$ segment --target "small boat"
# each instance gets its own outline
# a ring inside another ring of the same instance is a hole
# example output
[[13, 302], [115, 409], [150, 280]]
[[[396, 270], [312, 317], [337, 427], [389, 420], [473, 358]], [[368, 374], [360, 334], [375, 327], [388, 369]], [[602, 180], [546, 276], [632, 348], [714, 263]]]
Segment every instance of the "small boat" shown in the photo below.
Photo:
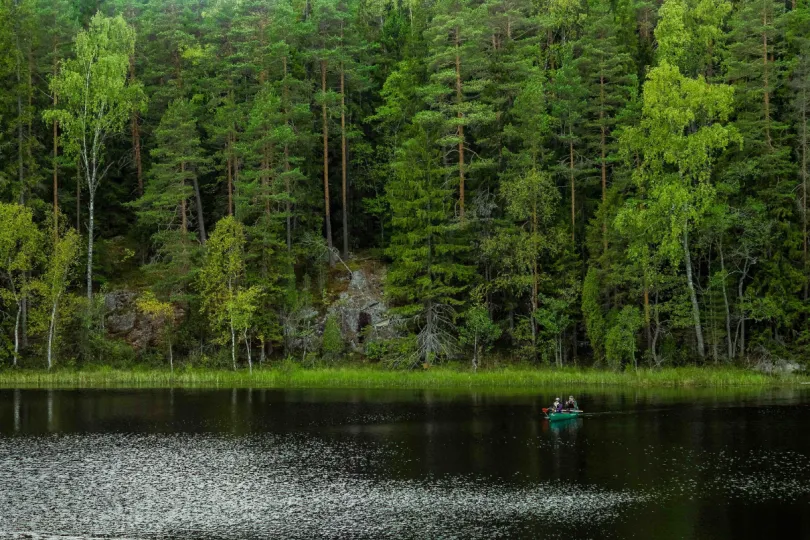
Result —
[[567, 420], [571, 419], [576, 418], [585, 411], [579, 410], [565, 410], [561, 412], [551, 412], [546, 408], [542, 408], [544, 415], [545, 413], [545, 418], [550, 421], [556, 421]]

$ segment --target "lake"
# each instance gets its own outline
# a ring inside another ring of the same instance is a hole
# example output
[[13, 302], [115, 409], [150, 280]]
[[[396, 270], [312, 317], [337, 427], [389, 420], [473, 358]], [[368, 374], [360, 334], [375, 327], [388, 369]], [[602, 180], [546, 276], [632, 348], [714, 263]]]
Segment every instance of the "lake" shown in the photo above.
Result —
[[[559, 388], [526, 392], [407, 390], [288, 390], [266, 389], [206, 390], [0, 390], [0, 538], [43, 538], [67, 536], [129, 538], [606, 538], [762, 538], [776, 534], [786, 538], [810, 538], [810, 387], [757, 390], [605, 390]], [[543, 420], [541, 408], [573, 391], [587, 416], [553, 425]]]

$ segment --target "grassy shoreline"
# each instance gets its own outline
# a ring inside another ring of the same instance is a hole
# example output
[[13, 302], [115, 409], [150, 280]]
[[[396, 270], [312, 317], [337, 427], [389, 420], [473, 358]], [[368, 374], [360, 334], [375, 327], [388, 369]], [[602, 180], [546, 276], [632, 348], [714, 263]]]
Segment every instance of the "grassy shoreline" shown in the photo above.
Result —
[[435, 368], [424, 371], [396, 371], [371, 367], [300, 368], [280, 367], [254, 369], [252, 374], [245, 370], [185, 369], [174, 371], [155, 369], [136, 369], [128, 370], [107, 368], [51, 371], [39, 370], [8, 369], [0, 371], [0, 388], [264, 388], [401, 388], [406, 389], [463, 388], [490, 389], [527, 388], [562, 384], [566, 385], [632, 387], [757, 387], [794, 386], [810, 384], [810, 377], [793, 375], [787, 376], [774, 376], [737, 368], [682, 367], [657, 370], [643, 369], [621, 373], [591, 369], [566, 368], [562, 369], [517, 367], [490, 369], [474, 373], [466, 369], [449, 367]]

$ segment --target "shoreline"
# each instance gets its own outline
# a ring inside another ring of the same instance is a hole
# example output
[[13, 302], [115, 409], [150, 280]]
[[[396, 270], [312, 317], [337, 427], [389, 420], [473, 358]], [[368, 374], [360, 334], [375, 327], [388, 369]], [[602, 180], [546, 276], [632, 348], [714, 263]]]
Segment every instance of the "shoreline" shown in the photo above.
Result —
[[550, 368], [510, 367], [483, 369], [476, 372], [456, 367], [440, 367], [416, 371], [398, 371], [375, 367], [319, 367], [311, 368], [282, 366], [255, 368], [252, 374], [247, 370], [184, 368], [171, 373], [168, 369], [123, 369], [99, 368], [43, 370], [13, 369], [0, 369], [0, 389], [28, 388], [32, 389], [43, 388], [85, 389], [100, 388], [352, 388], [429, 389], [519, 389], [562, 384], [601, 387], [632, 388], [661, 388], [804, 387], [810, 386], [810, 378], [806, 375], [769, 375], [739, 368], [683, 367], [655, 370], [644, 368], [637, 371], [616, 372], [587, 368]]

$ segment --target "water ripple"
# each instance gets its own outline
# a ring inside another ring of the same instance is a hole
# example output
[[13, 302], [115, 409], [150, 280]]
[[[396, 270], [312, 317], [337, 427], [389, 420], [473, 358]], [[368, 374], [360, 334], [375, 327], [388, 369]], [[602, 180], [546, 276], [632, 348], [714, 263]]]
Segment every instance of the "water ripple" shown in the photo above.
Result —
[[514, 485], [490, 478], [466, 477], [425, 478], [418, 480], [376, 478], [361, 469], [372, 471], [381, 463], [399, 457], [395, 447], [342, 441], [339, 445], [297, 435], [260, 435], [236, 438], [207, 435], [140, 435], [100, 434], [0, 439], [0, 536], [11, 538], [44, 538], [53, 533], [84, 536], [159, 538], [237, 538], [260, 537], [301, 538], [389, 538], [426, 537], [461, 538], [510, 536], [539, 523], [546, 527], [589, 526], [617, 518], [631, 504], [647, 499], [638, 493], [609, 491], [557, 482]]

